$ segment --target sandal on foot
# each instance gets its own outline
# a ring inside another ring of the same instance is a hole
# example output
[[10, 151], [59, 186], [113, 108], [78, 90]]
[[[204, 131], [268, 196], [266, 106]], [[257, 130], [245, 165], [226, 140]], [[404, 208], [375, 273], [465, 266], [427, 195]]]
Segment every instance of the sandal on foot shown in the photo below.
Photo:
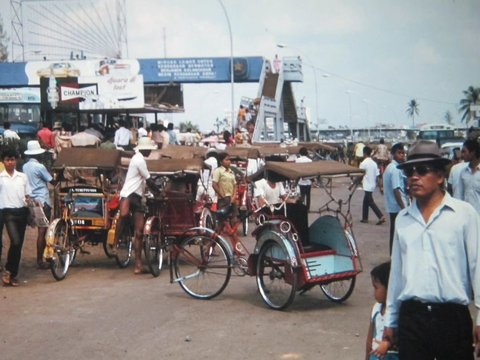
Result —
[[377, 225], [381, 225], [385, 223], [386, 221], [386, 219], [385, 218], [381, 218], [376, 224]]

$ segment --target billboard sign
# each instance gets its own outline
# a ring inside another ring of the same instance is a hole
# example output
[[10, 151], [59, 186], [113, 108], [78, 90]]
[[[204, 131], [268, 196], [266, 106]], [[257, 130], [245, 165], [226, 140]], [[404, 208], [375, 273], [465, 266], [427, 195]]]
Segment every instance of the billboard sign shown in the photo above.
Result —
[[47, 78], [42, 77], [40, 81], [40, 89], [42, 110], [54, 110], [65, 111], [88, 110], [123, 109], [144, 108], [144, 95], [143, 78], [141, 75], [123, 76], [104, 75], [95, 77], [58, 77], [51, 76]]
[[40, 88], [6, 88], [4, 89], [0, 88], [0, 103], [40, 103]]

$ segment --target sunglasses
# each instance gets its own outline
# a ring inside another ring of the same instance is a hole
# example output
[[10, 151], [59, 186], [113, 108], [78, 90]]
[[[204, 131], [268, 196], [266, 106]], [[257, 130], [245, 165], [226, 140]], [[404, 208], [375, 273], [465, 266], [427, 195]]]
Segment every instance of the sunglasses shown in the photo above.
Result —
[[412, 177], [414, 173], [418, 174], [420, 176], [424, 176], [431, 172], [435, 170], [435, 168], [427, 165], [416, 165], [418, 166], [413, 166], [404, 168], [403, 170], [404, 174], [408, 177]]

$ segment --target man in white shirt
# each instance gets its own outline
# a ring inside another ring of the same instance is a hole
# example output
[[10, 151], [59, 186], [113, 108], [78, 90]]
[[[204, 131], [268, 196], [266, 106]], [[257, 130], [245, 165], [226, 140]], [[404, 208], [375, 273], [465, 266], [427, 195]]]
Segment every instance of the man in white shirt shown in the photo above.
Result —
[[2, 276], [2, 281], [5, 286], [18, 286], [19, 284], [17, 277], [19, 270], [21, 255], [27, 223], [28, 211], [25, 199], [31, 195], [31, 190], [26, 175], [16, 170], [17, 158], [16, 150], [7, 147], [2, 154], [2, 159], [5, 169], [0, 174], [0, 208], [2, 213], [4, 224], [10, 239], [10, 247], [8, 253], [4, 272]]
[[124, 120], [120, 120], [119, 122], [120, 128], [115, 131], [114, 144], [118, 147], [116, 148], [120, 147], [126, 150], [131, 150], [132, 148], [131, 143], [130, 145], [132, 138], [132, 134], [130, 130], [126, 128], [126, 123]]
[[386, 219], [376, 204], [373, 198], [373, 193], [378, 185], [383, 194], [383, 189], [380, 174], [378, 166], [371, 157], [372, 149], [366, 145], [363, 149], [364, 160], [360, 163], [359, 168], [365, 171], [362, 181], [362, 185], [364, 192], [364, 197], [362, 207], [362, 223], [368, 223], [368, 219], [369, 207], [373, 210], [378, 219], [377, 226], [385, 223]]
[[13, 130], [10, 129], [11, 125], [10, 123], [11, 122], [5, 121], [3, 127], [4, 125], [4, 130], [3, 137], [5, 141], [13, 141], [20, 140], [20, 138], [18, 134]]
[[480, 144], [477, 139], [469, 139], [464, 142], [462, 149], [462, 157], [468, 165], [464, 167], [460, 173], [460, 180], [458, 183], [458, 198], [465, 201], [469, 202], [477, 211], [480, 215]]
[[[414, 199], [411, 205], [400, 211], [397, 217], [393, 244], [391, 268], [386, 306], [384, 340], [394, 342], [398, 338], [399, 359], [474, 359], [472, 345], [475, 340], [478, 356], [480, 333], [480, 217], [470, 204], [451, 197], [444, 188], [448, 159], [442, 158], [439, 148], [434, 142], [420, 141], [411, 147], [405, 163], [398, 165], [405, 173], [410, 191]], [[474, 340], [472, 334], [473, 325], [468, 306], [473, 295], [477, 311]]]
[[143, 229], [145, 220], [144, 217], [145, 210], [142, 201], [146, 185], [156, 193], [156, 187], [154, 183], [150, 178], [150, 174], [144, 157], [148, 157], [151, 151], [157, 148], [147, 136], [139, 139], [135, 155], [131, 158], [124, 184], [120, 193], [120, 216], [117, 222], [115, 236], [115, 244], [118, 240], [118, 236], [123, 230], [124, 219], [131, 211], [133, 218], [135, 235], [134, 236], [135, 264], [134, 273], [140, 275], [143, 271], [143, 266], [141, 258]]
[[[312, 179], [300, 178], [298, 181], [298, 185], [300, 189], [301, 198], [301, 202], [305, 205], [308, 212], [310, 209], [311, 197], [311, 193]], [[308, 163], [313, 161], [308, 157], [308, 152], [307, 148], [303, 147], [299, 151], [299, 157], [294, 161], [297, 163]]]

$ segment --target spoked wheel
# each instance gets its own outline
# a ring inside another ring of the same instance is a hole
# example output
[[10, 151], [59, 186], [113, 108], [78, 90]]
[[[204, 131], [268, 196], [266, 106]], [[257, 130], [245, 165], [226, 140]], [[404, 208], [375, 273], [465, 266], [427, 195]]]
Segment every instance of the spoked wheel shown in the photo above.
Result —
[[120, 268], [124, 268], [128, 266], [130, 262], [132, 254], [132, 246], [134, 234], [133, 225], [132, 227], [130, 216], [124, 217], [123, 231], [119, 234], [118, 239], [116, 246], [116, 252], [115, 257], [117, 264]]
[[242, 220], [242, 232], [243, 236], [247, 236], [248, 235], [249, 225], [249, 220], [248, 211], [244, 210], [246, 211], [240, 211], [240, 217]]
[[103, 248], [105, 253], [108, 258], [112, 258], [115, 257], [114, 248], [113, 244], [109, 244], [108, 239], [108, 231], [105, 237], [104, 236], [103, 244]]
[[205, 207], [206, 208], [203, 208], [200, 215], [199, 226], [213, 230], [215, 230], [215, 221], [213, 217], [212, 213], [209, 208]]
[[338, 280], [330, 282], [326, 284], [321, 284], [320, 286], [323, 292], [327, 298], [334, 302], [340, 303], [348, 299], [352, 293], [355, 286], [356, 278], [354, 277], [349, 279], [343, 280]]
[[194, 298], [203, 299], [210, 299], [218, 295], [224, 290], [228, 283], [231, 275], [231, 259], [226, 246], [224, 243], [205, 235], [199, 234], [185, 239], [178, 246], [178, 253], [174, 259], [175, 273], [176, 278], [174, 281], [178, 282], [184, 291]]
[[290, 264], [286, 250], [276, 242], [270, 241], [263, 245], [260, 251], [257, 264], [257, 285], [264, 302], [270, 307], [277, 310], [283, 309], [290, 305], [294, 300], [297, 284], [296, 274]]
[[149, 270], [154, 277], [158, 277], [160, 274], [162, 268], [164, 256], [164, 248], [163, 244], [161, 240], [161, 236], [160, 231], [152, 234], [144, 235], [143, 242], [144, 247], [145, 257]]
[[73, 260], [75, 256], [76, 251], [71, 243], [67, 229], [66, 223], [63, 221], [58, 222], [54, 231], [54, 251], [55, 255], [50, 261], [50, 266], [53, 277], [58, 281], [62, 280], [66, 277], [69, 267]]

